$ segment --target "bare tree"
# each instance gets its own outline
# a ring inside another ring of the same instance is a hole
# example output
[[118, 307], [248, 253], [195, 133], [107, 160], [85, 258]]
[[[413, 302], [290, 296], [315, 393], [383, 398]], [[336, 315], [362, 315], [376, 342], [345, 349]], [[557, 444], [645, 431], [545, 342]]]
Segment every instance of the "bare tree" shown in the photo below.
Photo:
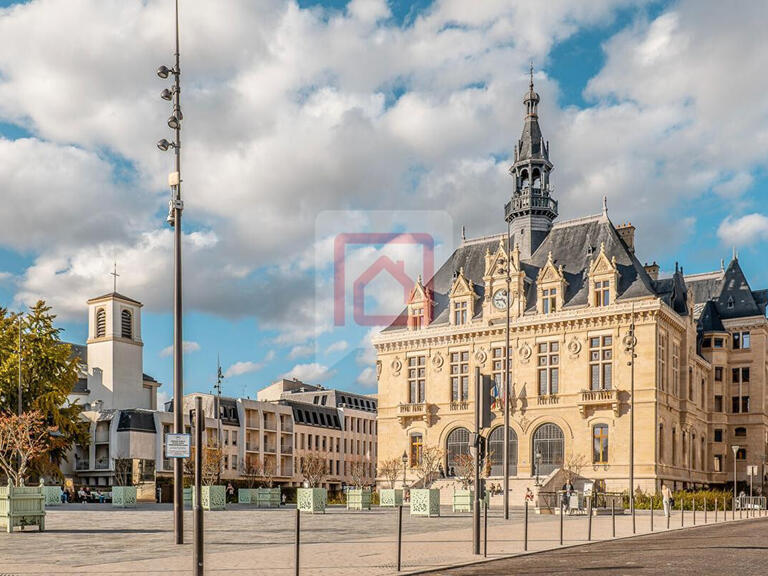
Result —
[[463, 489], [468, 489], [472, 487], [474, 480], [475, 459], [468, 453], [463, 453], [458, 455], [455, 461], [456, 463], [456, 467], [457, 477]]
[[394, 489], [396, 480], [400, 476], [403, 466], [399, 458], [394, 457], [381, 462], [379, 469], [381, 474], [389, 483], [391, 489]]
[[[203, 458], [201, 474], [201, 483], [206, 486], [210, 486], [215, 485], [219, 476], [223, 461], [224, 456], [222, 450], [218, 448], [205, 448], [203, 454]], [[190, 450], [190, 457], [185, 459], [184, 464], [184, 475], [190, 479], [194, 479], [195, 471], [195, 461], [196, 447], [192, 446]]]
[[418, 478], [424, 488], [429, 488], [435, 479], [438, 473], [439, 467], [443, 457], [443, 451], [435, 446], [429, 446], [423, 448], [421, 452], [421, 458], [416, 468]]
[[356, 488], [361, 488], [365, 485], [366, 473], [366, 463], [359, 461], [353, 462], [350, 466], [350, 475]]
[[327, 475], [327, 461], [324, 455], [313, 452], [308, 452], [303, 454], [300, 461], [301, 469], [301, 473], [304, 479], [309, 483], [310, 487], [314, 488], [320, 485]]
[[271, 459], [265, 459], [263, 466], [261, 468], [261, 476], [263, 480], [265, 487], [270, 488], [274, 487], [274, 478], [276, 474], [276, 464], [275, 460]]
[[49, 436], [56, 428], [47, 426], [41, 413], [37, 411], [24, 412], [21, 416], [14, 414], [0, 414], [0, 468], [16, 487], [23, 485], [30, 464], [46, 453], [49, 445]]
[[244, 461], [241, 466], [241, 473], [246, 482], [247, 488], [252, 489], [255, 487], [259, 477], [261, 477], [261, 468], [260, 464], [246, 461]]
[[578, 454], [578, 455], [571, 453], [567, 459], [564, 468], [567, 482], [573, 484], [574, 480], [580, 477], [581, 473], [587, 462], [587, 460], [584, 454]]
[[116, 486], [133, 486], [133, 460], [129, 458], [118, 457], [114, 459], [114, 475]]

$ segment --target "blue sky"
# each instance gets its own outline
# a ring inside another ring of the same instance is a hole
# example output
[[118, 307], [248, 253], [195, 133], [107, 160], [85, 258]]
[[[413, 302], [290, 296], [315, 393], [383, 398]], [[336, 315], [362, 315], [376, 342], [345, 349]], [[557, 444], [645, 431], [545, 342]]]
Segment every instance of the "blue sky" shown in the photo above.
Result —
[[[190, 0], [182, 5], [182, 46], [185, 117], [185, 340], [191, 343], [185, 370], [187, 390], [210, 390], [215, 378], [217, 354], [226, 372], [225, 393], [249, 395], [284, 374], [367, 393], [376, 391], [369, 339], [376, 327], [333, 323], [331, 240], [336, 233], [418, 230], [421, 225], [437, 239], [441, 259], [458, 240], [461, 225], [473, 236], [502, 230], [501, 210], [510, 186], [505, 170], [520, 129], [528, 63], [534, 61], [542, 128], [550, 142], [562, 219], [598, 212], [604, 194], [614, 223], [630, 220], [638, 227], [638, 255], [670, 272], [678, 260], [688, 273], [712, 270], [736, 248], [754, 289], [768, 286], [763, 254], [768, 244], [766, 82], [760, 67], [768, 50], [741, 24], [765, 21], [766, 8], [762, 2], [745, 2], [730, 12], [715, 2], [576, 1], [556, 4], [500, 2], [467, 7], [469, 3], [367, 0], [230, 2], [224, 6]], [[144, 366], [170, 394], [171, 358], [164, 351], [171, 343], [170, 231], [164, 224], [171, 157], [153, 149], [168, 115], [153, 69], [171, 57], [170, 1], [0, 2], [0, 56], [0, 185], [6, 206], [0, 232], [0, 304], [16, 309], [41, 296], [53, 304], [70, 341], [85, 341], [85, 300], [110, 290], [112, 261], [119, 261], [119, 291], [143, 301]], [[396, 289], [388, 286], [366, 296], [366, 308], [384, 311], [397, 309]], [[357, 250], [345, 256], [360, 267], [376, 250]], [[415, 276], [413, 253], [393, 252]]]

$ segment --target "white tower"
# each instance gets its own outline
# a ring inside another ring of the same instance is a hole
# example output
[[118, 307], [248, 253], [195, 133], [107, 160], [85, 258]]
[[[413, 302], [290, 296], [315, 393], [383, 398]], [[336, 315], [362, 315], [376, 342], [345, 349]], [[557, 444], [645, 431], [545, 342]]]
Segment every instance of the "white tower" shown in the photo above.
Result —
[[145, 382], [143, 371], [143, 344], [141, 340], [141, 303], [115, 292], [88, 300], [89, 328], [87, 348], [89, 403], [100, 401], [102, 409], [156, 408], [157, 383], [150, 379]]

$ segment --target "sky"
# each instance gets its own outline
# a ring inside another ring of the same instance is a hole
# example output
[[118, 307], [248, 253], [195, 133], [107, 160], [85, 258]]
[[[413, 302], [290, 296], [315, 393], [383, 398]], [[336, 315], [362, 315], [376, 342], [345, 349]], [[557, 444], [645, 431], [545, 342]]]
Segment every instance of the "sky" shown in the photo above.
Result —
[[[635, 224], [638, 257], [670, 273], [679, 261], [687, 274], [715, 270], [736, 251], [754, 289], [768, 287], [764, 253], [768, 245], [768, 76], [762, 71], [768, 52], [762, 28], [768, 17], [766, 2], [599, 0], [504, 1], [302, 0], [181, 0], [181, 33], [183, 133], [185, 391], [211, 391], [220, 357], [226, 394], [255, 396], [256, 390], [283, 376], [365, 393], [375, 393], [375, 356], [369, 342], [382, 318], [402, 308], [405, 282], [441, 263], [461, 239], [504, 231], [503, 206], [512, 190], [507, 170], [524, 118], [522, 101], [533, 62], [541, 125], [555, 167], [552, 177], [562, 220], [598, 213], [605, 195], [612, 222]], [[163, 398], [172, 392], [172, 231], [165, 222], [173, 154], [159, 152], [154, 143], [172, 135], [165, 123], [171, 108], [158, 95], [169, 84], [154, 74], [160, 64], [173, 64], [173, 0], [0, 0], [0, 304], [17, 311], [41, 298], [52, 304], [67, 341], [86, 341], [87, 299], [112, 291], [112, 268], [117, 262], [119, 292], [143, 302], [144, 370], [160, 381]], [[389, 279], [370, 279], [382, 262], [400, 266]], [[397, 242], [370, 235], [391, 233]]]

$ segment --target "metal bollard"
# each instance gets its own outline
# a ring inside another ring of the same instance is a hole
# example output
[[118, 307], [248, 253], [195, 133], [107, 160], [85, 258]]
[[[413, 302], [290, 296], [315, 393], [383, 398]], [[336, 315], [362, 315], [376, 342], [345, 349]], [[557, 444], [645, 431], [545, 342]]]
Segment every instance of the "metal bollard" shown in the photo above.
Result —
[[666, 527], [668, 531], [670, 528], [670, 523], [672, 512], [672, 507], [670, 502], [667, 506], [666, 513], [667, 511], [666, 520]]
[[703, 498], [704, 518], [704, 524], [707, 524], [708, 506], [708, 504], [706, 496]]
[[484, 543], [483, 556], [487, 558], [488, 531], [488, 504], [487, 500], [484, 500]]
[[615, 501], [612, 497], [611, 503], [611, 507], [612, 527], [612, 536], [614, 539], [616, 535], [615, 514]]
[[524, 526], [524, 550], [527, 551], [528, 549], [528, 519], [529, 503], [526, 499], [525, 503]]
[[681, 527], [684, 527], [684, 497], [681, 497], [680, 500], [681, 520]]
[[[740, 506], [739, 509], [739, 518], [740, 520], [743, 518], [742, 513], [743, 507], [742, 509], [741, 501], [739, 501]], [[734, 501], [734, 507], [735, 505], [735, 499]]]
[[560, 506], [560, 513], [559, 536], [559, 541], [560, 545], [563, 545], [563, 534], [564, 512], [564, 504], [562, 500], [561, 499]]
[[403, 507], [402, 503], [398, 508], [398, 526], [397, 549], [397, 571], [400, 572], [401, 570], [401, 562], [402, 540], [402, 525]]
[[588, 541], [591, 541], [592, 527], [592, 499], [591, 495], [588, 499], [587, 505], [588, 523]]
[[299, 576], [300, 570], [300, 511], [297, 504], [295, 520], [295, 575]]
[[652, 494], [650, 500], [650, 531], [653, 532], [654, 530], [654, 498], [655, 494]]
[[696, 506], [695, 497], [696, 496], [692, 497], [692, 503], [693, 521], [693, 525], [696, 526]]
[[715, 498], [714, 509], [715, 514], [714, 521], [716, 524], [718, 520], [718, 500], [719, 499]]

